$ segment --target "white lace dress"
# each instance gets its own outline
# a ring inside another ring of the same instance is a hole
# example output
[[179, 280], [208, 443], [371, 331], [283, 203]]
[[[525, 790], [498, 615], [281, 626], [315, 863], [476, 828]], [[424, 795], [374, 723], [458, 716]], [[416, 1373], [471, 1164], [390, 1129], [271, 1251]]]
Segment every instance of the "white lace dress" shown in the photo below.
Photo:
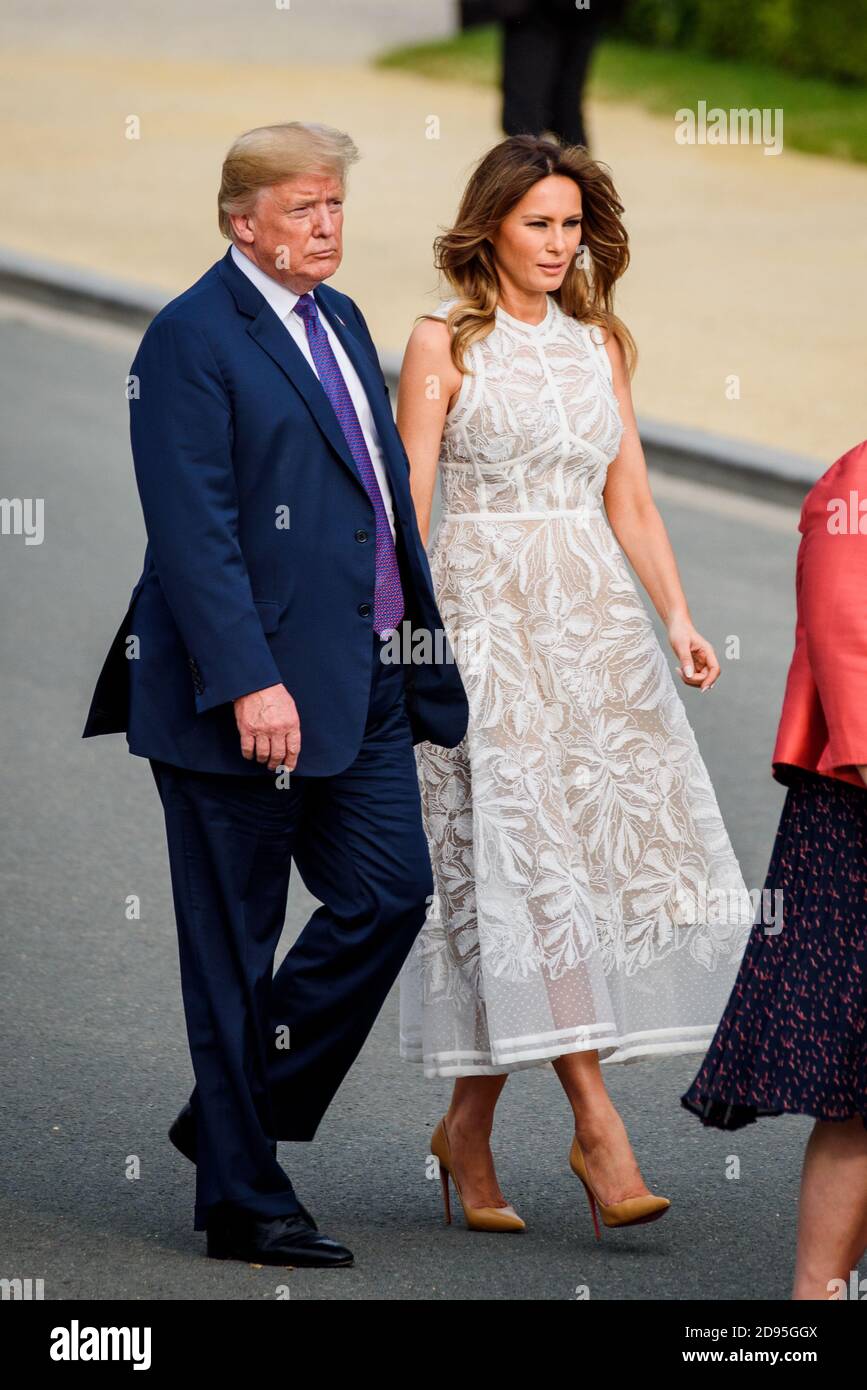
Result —
[[600, 502], [608, 465], [618, 455], [622, 426], [601, 331], [572, 320], [550, 296], [545, 320], [533, 327], [498, 309], [495, 331], [471, 348], [459, 398], [447, 418], [440, 458], [443, 511], [428, 554], [440, 610], [467, 692], [471, 715], [465, 739], [453, 750], [422, 743], [416, 749], [423, 815], [434, 870], [435, 899], [400, 978], [401, 1055], [436, 1077], [508, 1072], [582, 1049], [597, 1049], [603, 1063], [707, 1049], [727, 1000], [753, 919], [749, 898], [673, 675]]

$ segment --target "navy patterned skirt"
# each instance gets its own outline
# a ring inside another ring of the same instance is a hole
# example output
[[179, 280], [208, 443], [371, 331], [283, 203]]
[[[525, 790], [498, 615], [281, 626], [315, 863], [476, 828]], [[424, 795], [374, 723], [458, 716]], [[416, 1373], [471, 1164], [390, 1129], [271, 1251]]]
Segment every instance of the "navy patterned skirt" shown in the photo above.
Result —
[[[762, 900], [728, 1004], [698, 1074], [680, 1102], [706, 1125], [726, 1130], [739, 1129], [762, 1116], [796, 1113], [834, 1122], [860, 1116], [867, 1128], [867, 788], [793, 769], [774, 845]], [[774, 904], [783, 909], [774, 921]]]

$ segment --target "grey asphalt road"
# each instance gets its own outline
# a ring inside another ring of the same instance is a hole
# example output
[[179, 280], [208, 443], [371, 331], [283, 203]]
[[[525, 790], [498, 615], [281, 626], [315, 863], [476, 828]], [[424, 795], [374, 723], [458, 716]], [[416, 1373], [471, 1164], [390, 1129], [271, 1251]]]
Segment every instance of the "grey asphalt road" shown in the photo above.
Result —
[[[168, 1143], [164, 1131], [191, 1087], [161, 813], [147, 765], [128, 755], [122, 736], [82, 741], [80, 734], [95, 677], [140, 568], [144, 540], [129, 455], [124, 380], [135, 342], [126, 332], [7, 302], [0, 306], [0, 382], [2, 386], [2, 496], [44, 498], [44, 540], [27, 546], [22, 535], [0, 535], [2, 606], [0, 1053], [2, 1059], [0, 1174], [0, 1277], [44, 1278], [46, 1299], [273, 1299], [284, 1285], [293, 1298], [339, 1300], [573, 1300], [585, 1286], [594, 1300], [786, 1298], [790, 1287], [800, 1156], [811, 1122], [798, 1116], [768, 1120], [731, 1137], [707, 1131], [678, 1104], [701, 1059], [694, 1056], [605, 1069], [649, 1183], [674, 1202], [664, 1222], [631, 1231], [605, 1232], [597, 1247], [582, 1188], [569, 1169], [570, 1116], [551, 1067], [516, 1074], [505, 1089], [494, 1134], [500, 1182], [528, 1223], [526, 1235], [495, 1238], [444, 1225], [438, 1184], [425, 1176], [429, 1137], [450, 1090], [398, 1058], [396, 989], [312, 1145], [281, 1145], [281, 1157], [322, 1227], [355, 1249], [355, 1268], [331, 1272], [267, 1270], [203, 1259], [203, 1235], [192, 1231], [193, 1171]], [[696, 620], [721, 651], [732, 636], [741, 646], [711, 697], [683, 693], [749, 886], [761, 887], [784, 792], [769, 776], [769, 760], [793, 633], [797, 509], [661, 474], [655, 481]], [[296, 883], [282, 949], [287, 948], [314, 904]], [[141, 920], [126, 920], [126, 899], [141, 898]]]

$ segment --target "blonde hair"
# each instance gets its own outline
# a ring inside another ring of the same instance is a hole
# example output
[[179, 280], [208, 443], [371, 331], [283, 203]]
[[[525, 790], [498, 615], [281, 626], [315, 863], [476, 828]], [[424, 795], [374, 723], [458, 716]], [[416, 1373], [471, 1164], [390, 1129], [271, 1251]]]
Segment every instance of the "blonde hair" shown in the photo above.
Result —
[[286, 122], [255, 128], [243, 133], [234, 140], [224, 159], [218, 199], [218, 222], [223, 237], [234, 240], [229, 216], [250, 213], [262, 189], [307, 172], [324, 170], [337, 176], [345, 188], [349, 166], [359, 158], [359, 151], [349, 136], [329, 126], [317, 123]]
[[466, 354], [471, 345], [487, 336], [495, 326], [500, 286], [491, 238], [503, 220], [538, 181], [554, 174], [572, 179], [582, 192], [582, 243], [590, 254], [587, 268], [573, 260], [559, 288], [551, 293], [564, 312], [582, 322], [599, 325], [621, 343], [630, 376], [638, 358], [633, 336], [613, 311], [615, 281], [625, 272], [630, 258], [627, 234], [622, 219], [623, 209], [606, 166], [594, 161], [583, 146], [564, 146], [550, 139], [518, 134], [499, 143], [484, 156], [469, 179], [453, 226], [434, 241], [435, 265], [458, 293], [458, 301], [448, 313], [452, 360], [459, 371], [467, 373]]

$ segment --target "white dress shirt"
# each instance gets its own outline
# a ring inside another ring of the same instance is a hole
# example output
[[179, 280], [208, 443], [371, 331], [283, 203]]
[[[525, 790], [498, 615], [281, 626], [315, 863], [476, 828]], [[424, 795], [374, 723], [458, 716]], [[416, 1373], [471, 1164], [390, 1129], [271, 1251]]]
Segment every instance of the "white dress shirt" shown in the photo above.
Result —
[[[379, 486], [392, 535], [396, 539], [393, 503], [382, 450], [367, 395], [355, 369], [321, 307], [317, 304], [321, 324], [326, 333], [354, 406]], [[300, 296], [263, 271], [233, 244], [231, 248], [231, 256], [235, 263], [259, 290], [303, 353], [312, 370], [318, 375], [310, 349], [303, 319], [293, 311]]]

